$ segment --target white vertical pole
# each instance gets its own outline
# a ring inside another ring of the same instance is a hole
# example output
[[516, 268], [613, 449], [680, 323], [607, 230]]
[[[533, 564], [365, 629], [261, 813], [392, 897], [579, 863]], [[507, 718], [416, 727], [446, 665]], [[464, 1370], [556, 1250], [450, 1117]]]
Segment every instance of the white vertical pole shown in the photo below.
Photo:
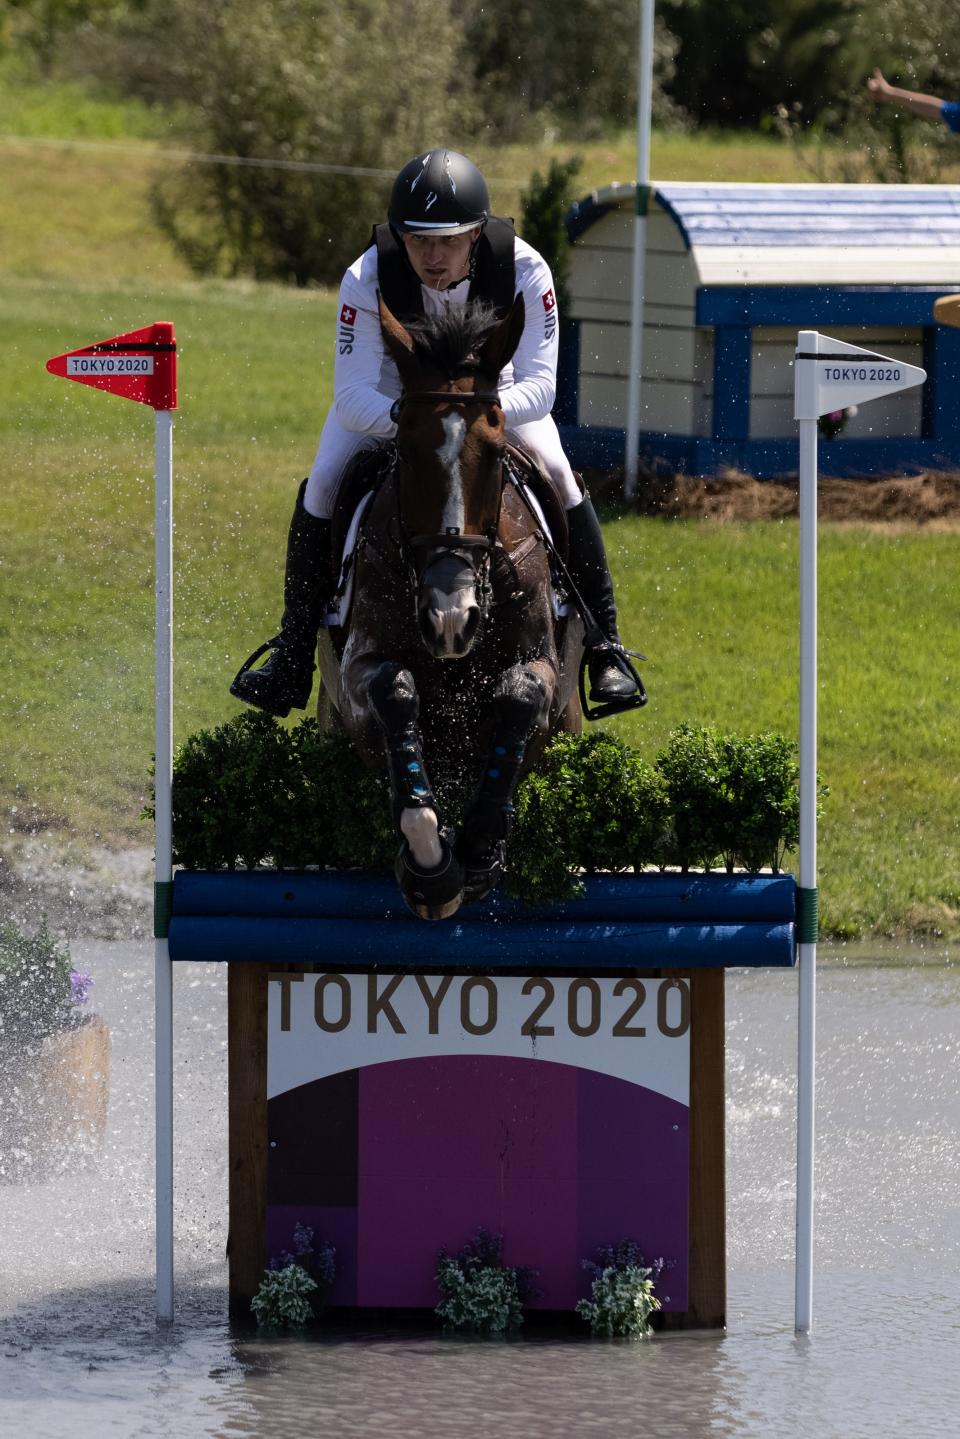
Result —
[[173, 412], [160, 410], [156, 411], [155, 486], [155, 910], [155, 975], [156, 1193], [156, 1292], [158, 1321], [169, 1322], [173, 1319], [173, 986], [167, 931], [170, 886], [172, 882], [172, 813], [172, 623], [173, 579], [172, 564]]
[[641, 400], [646, 239], [646, 219], [649, 194], [654, 26], [654, 0], [641, 0], [638, 51], [638, 95], [636, 193], [631, 288], [630, 345], [628, 368], [628, 401], [626, 426], [625, 495], [627, 499], [635, 497], [637, 487], [641, 417]]
[[[812, 1325], [813, 1272], [815, 1101], [815, 1046], [817, 923], [817, 500], [817, 423], [819, 408], [816, 359], [796, 359], [796, 412], [799, 428], [800, 578], [800, 835], [797, 1165], [795, 1330], [807, 1334]], [[820, 336], [816, 332], [798, 333], [798, 356], [817, 356]]]

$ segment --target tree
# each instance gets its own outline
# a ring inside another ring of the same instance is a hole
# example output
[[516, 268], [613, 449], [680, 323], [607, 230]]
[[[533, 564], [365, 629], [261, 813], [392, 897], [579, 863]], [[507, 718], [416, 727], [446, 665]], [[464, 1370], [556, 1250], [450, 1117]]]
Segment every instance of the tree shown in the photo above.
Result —
[[667, 92], [700, 123], [727, 126], [753, 125], [771, 115], [777, 105], [799, 104], [813, 117], [851, 92], [859, 82], [868, 58], [870, 34], [860, 17], [865, 7], [856, 0], [729, 0], [721, 6], [713, 0], [660, 0], [664, 20], [677, 39], [675, 74]]
[[125, 11], [127, 0], [6, 0], [4, 8], [9, 13], [0, 19], [0, 25], [5, 19], [4, 34], [11, 49], [24, 49], [32, 53], [43, 75], [48, 76], [52, 72], [57, 55], [65, 40], [84, 24], [101, 25], [111, 22]]
[[[472, 75], [488, 138], [522, 139], [535, 130], [557, 129], [582, 137], [614, 131], [634, 120], [637, 90], [636, 61], [639, 10], [637, 0], [491, 0], [464, 0], [460, 7], [465, 33], [464, 66]], [[654, 119], [660, 125], [678, 124], [683, 116], [666, 92], [673, 75], [675, 42], [661, 19], [657, 16], [654, 52]]]
[[[183, 101], [195, 117], [190, 138], [197, 152], [229, 157], [235, 164], [194, 161], [162, 181], [153, 194], [157, 218], [192, 265], [202, 271], [282, 280], [336, 282], [345, 268], [368, 244], [371, 224], [384, 214], [390, 178], [416, 151], [449, 138], [451, 121], [462, 131], [470, 124], [470, 108], [457, 87], [459, 35], [446, 0], [355, 0], [347, 7], [334, 0], [150, 0], [142, 16], [130, 19], [118, 35], [111, 62], [115, 78], [148, 100]], [[319, 173], [295, 167], [304, 163], [330, 167]]]
[[573, 181], [582, 164], [581, 158], [576, 156], [565, 160], [553, 159], [544, 175], [534, 171], [528, 190], [522, 196], [522, 215], [520, 232], [525, 240], [544, 257], [550, 267], [554, 283], [554, 289], [561, 317], [566, 317], [569, 306], [568, 284], [570, 265], [570, 245], [566, 229], [566, 216], [574, 200]]

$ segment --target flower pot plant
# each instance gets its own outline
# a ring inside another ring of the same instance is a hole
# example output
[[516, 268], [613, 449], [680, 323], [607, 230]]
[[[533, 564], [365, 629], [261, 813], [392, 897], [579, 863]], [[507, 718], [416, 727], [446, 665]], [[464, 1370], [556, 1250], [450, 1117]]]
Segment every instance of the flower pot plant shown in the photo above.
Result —
[[272, 1258], [250, 1306], [259, 1328], [266, 1330], [302, 1329], [320, 1312], [336, 1272], [336, 1249], [328, 1243], [321, 1242], [315, 1246], [313, 1229], [298, 1222], [293, 1232], [293, 1252], [284, 1251]]
[[667, 1265], [661, 1257], [648, 1266], [637, 1243], [626, 1239], [618, 1244], [605, 1246], [598, 1250], [595, 1260], [584, 1260], [584, 1266], [593, 1276], [591, 1300], [580, 1300], [575, 1309], [589, 1324], [594, 1337], [647, 1338], [653, 1333], [649, 1320], [661, 1307], [661, 1302], [654, 1292], [654, 1287]]
[[525, 1300], [532, 1295], [531, 1282], [537, 1271], [524, 1267], [507, 1266], [502, 1259], [502, 1236], [480, 1227], [472, 1239], [454, 1256], [442, 1250], [438, 1256], [436, 1279], [442, 1298], [435, 1311], [447, 1331], [485, 1335], [503, 1335], [523, 1324], [522, 1309]]
[[87, 1007], [92, 980], [72, 967], [68, 947], [50, 934], [45, 922], [34, 935], [25, 934], [9, 920], [0, 920], [0, 1181], [38, 1180], [96, 1158], [105, 1134], [109, 1091], [110, 1035], [104, 1021]]

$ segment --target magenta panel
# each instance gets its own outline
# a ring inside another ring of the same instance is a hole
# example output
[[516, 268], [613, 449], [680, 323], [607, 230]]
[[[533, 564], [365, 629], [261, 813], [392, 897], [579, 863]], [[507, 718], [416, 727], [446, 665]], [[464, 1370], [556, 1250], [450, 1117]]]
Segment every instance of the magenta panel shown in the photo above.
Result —
[[364, 1068], [360, 1077], [358, 1304], [376, 1306], [432, 1306], [438, 1301], [433, 1275], [438, 1249], [459, 1250], [481, 1224], [504, 1235], [504, 1259], [539, 1269], [540, 1307], [567, 1308], [574, 1302], [575, 1278], [557, 1258], [570, 1255], [575, 1244], [577, 1167], [577, 1071], [569, 1067], [501, 1057], [471, 1056], [412, 1060]]
[[689, 1134], [687, 1107], [654, 1092], [592, 1071], [536, 1060], [489, 1056], [446, 1056], [378, 1064], [303, 1086], [269, 1101], [271, 1145], [268, 1167], [267, 1254], [290, 1248], [297, 1218], [338, 1248], [338, 1273], [331, 1303], [369, 1307], [432, 1307], [439, 1301], [433, 1277], [438, 1249], [458, 1250], [481, 1225], [503, 1234], [506, 1262], [537, 1268], [541, 1294], [530, 1307], [568, 1310], [590, 1287], [582, 1264], [600, 1245], [630, 1238], [641, 1244], [648, 1261], [661, 1256], [674, 1262], [658, 1287], [667, 1309], [682, 1312], [687, 1304]]

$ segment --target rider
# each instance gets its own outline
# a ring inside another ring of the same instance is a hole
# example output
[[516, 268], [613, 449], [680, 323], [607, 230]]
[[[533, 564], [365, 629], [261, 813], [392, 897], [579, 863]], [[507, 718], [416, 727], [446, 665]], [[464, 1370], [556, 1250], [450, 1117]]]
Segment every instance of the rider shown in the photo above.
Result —
[[310, 475], [300, 486], [288, 539], [281, 631], [265, 646], [273, 651], [261, 669], [243, 668], [230, 687], [233, 695], [280, 717], [307, 704], [311, 690], [317, 634], [336, 583], [331, 550], [331, 523], [338, 488], [354, 455], [393, 436], [402, 382], [383, 342], [379, 320], [378, 291], [398, 318], [411, 319], [471, 300], [489, 301], [504, 311], [521, 292], [525, 303], [525, 328], [512, 361], [500, 375], [499, 396], [510, 436], [532, 452], [560, 491], [569, 515], [569, 572], [608, 641], [587, 651], [592, 701], [630, 704], [638, 689], [618, 636], [615, 600], [599, 522], [589, 497], [583, 493], [564, 453], [551, 411], [554, 402], [558, 348], [558, 318], [552, 276], [544, 259], [513, 232], [512, 222], [491, 216], [487, 184], [477, 167], [465, 156], [444, 148], [417, 155], [395, 177], [386, 223], [375, 228], [374, 242], [345, 274], [340, 288], [333, 407], [327, 415]]

